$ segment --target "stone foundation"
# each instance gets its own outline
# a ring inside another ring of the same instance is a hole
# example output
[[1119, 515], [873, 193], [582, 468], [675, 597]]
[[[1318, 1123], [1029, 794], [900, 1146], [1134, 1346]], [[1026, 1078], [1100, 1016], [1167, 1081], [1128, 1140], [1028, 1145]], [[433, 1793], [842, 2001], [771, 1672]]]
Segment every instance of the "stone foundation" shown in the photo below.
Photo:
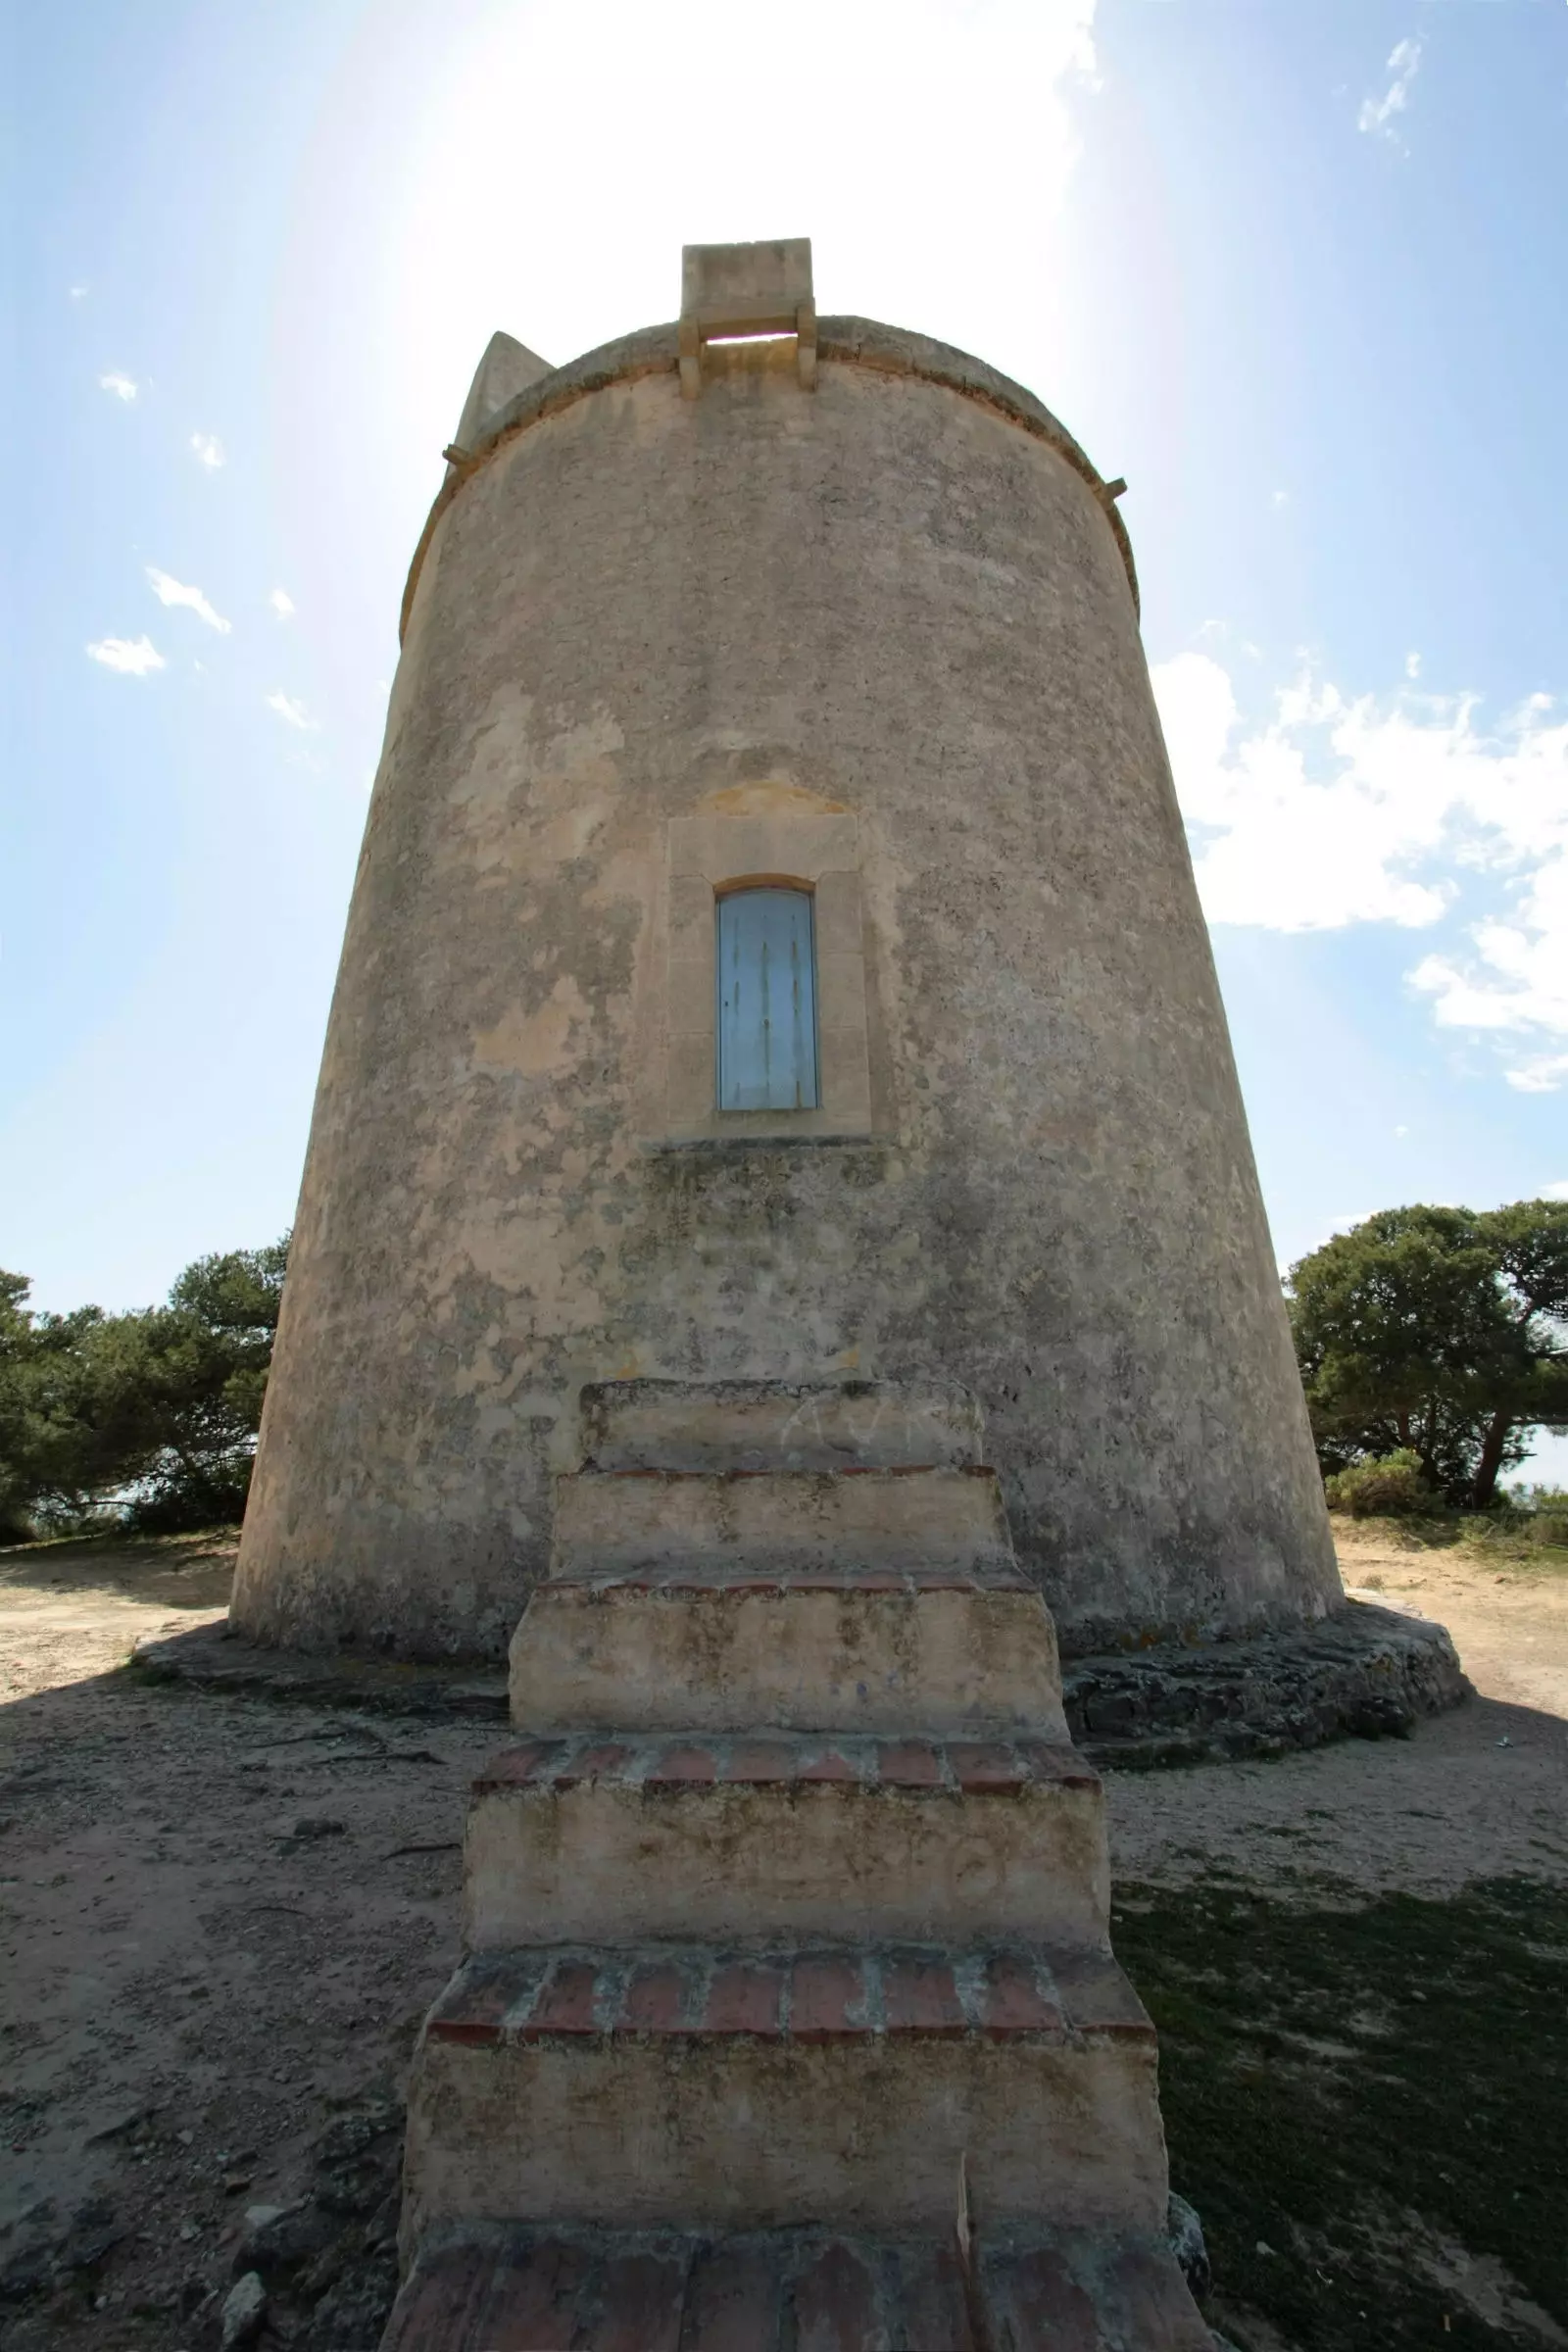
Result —
[[1351, 1602], [1316, 1626], [1298, 1633], [1275, 1633], [1253, 1641], [1201, 1646], [1159, 1645], [1141, 1651], [1063, 1660], [1063, 1699], [1070, 1734], [1082, 1752], [1101, 1767], [1137, 1768], [1279, 1754], [1348, 1737], [1407, 1736], [1419, 1720], [1457, 1704], [1473, 1693], [1446, 1628], [1365, 1603]]
[[[1078, 1748], [1102, 1769], [1141, 1769], [1277, 1754], [1350, 1737], [1407, 1736], [1417, 1721], [1459, 1703], [1472, 1692], [1445, 1628], [1364, 1603], [1352, 1603], [1308, 1633], [1189, 1648], [1166, 1644], [1144, 1651], [1064, 1660], [1062, 1682], [1068, 1726]], [[131, 1670], [146, 1679], [248, 1696], [418, 1717], [466, 1716], [507, 1720], [506, 1679], [468, 1665], [444, 1669], [338, 1653], [306, 1655], [255, 1645], [217, 1625], [142, 1642], [133, 1654]]]

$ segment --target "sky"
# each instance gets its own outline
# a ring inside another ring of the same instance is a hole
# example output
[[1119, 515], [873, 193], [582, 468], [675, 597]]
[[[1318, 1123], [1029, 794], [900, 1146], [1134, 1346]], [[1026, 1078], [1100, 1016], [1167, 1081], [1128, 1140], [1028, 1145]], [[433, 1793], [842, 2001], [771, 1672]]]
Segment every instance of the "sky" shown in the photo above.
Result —
[[[32, 1276], [37, 1306], [146, 1304], [199, 1252], [269, 1241], [291, 1221], [338, 946], [394, 667], [401, 587], [474, 365], [496, 326], [556, 362], [676, 311], [681, 242], [809, 233], [819, 308], [892, 319], [977, 352], [1038, 392], [1126, 493], [1150, 660], [1214, 944], [1276, 1247], [1283, 1264], [1378, 1206], [1568, 1195], [1568, 0], [75, 0], [65, 10], [8, 3], [9, 339], [0, 1117], [0, 1262]], [[1565, 1439], [1544, 1442], [1539, 1474], [1568, 1474]]]

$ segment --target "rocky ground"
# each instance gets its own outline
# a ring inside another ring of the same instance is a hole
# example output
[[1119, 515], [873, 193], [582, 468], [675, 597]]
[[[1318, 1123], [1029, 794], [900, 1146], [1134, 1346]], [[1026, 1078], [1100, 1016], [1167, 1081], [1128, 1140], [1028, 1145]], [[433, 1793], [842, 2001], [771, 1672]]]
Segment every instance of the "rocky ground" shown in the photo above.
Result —
[[[134, 1641], [222, 1613], [233, 1544], [220, 1538], [128, 1547], [50, 1546], [0, 1554], [0, 1738], [5, 2065], [0, 2071], [0, 2340], [9, 2352], [205, 2352], [236, 2277], [258, 2272], [267, 2291], [264, 2339], [322, 2352], [373, 2346], [393, 2284], [401, 2078], [420, 2018], [455, 1960], [465, 1785], [497, 1735], [484, 1723], [416, 1720], [147, 1685], [121, 1670]], [[1275, 1762], [1115, 1777], [1111, 1792], [1121, 1949], [1162, 2027], [1174, 2176], [1211, 2222], [1219, 2324], [1247, 2352], [1421, 2345], [1568, 2345], [1567, 2219], [1560, 2122], [1568, 1969], [1568, 1577], [1539, 1564], [1415, 1542], [1388, 1529], [1344, 1536], [1346, 1580], [1370, 1597], [1446, 1621], [1482, 1697], [1402, 1742], [1351, 1743]], [[1333, 2165], [1311, 2151], [1337, 2133]]]

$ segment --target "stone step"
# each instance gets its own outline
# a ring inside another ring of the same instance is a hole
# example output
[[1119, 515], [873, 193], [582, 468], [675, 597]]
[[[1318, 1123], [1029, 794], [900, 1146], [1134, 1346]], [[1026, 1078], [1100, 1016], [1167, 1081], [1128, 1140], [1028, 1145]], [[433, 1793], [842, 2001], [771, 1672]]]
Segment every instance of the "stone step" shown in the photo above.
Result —
[[1167, 2176], [1156, 2101], [1154, 2030], [1110, 1954], [998, 1943], [958, 1948], [895, 1943], [718, 1947], [668, 1943], [631, 1951], [576, 1946], [474, 1954], [459, 1972], [426, 2019], [410, 2097], [403, 2241], [410, 2250], [431, 2230], [512, 2219], [693, 2230], [797, 2227], [830, 2217], [844, 2229], [919, 2231], [949, 2227], [961, 2159], [979, 2211], [997, 2225], [1155, 2231], [1163, 2223]]
[[645, 1570], [705, 1559], [779, 1570], [918, 1564], [964, 1568], [1011, 1564], [1013, 1555], [996, 1473], [980, 1464], [954, 1467], [842, 1468], [830, 1471], [685, 1472], [660, 1469], [585, 1470], [556, 1480], [552, 1574]]
[[1054, 1627], [1039, 1592], [1010, 1559], [978, 1568], [895, 1564], [879, 1568], [772, 1570], [709, 1561], [632, 1572], [588, 1566], [536, 1587], [514, 1638], [511, 1655], [511, 1717], [520, 1730], [548, 1735], [613, 1723], [624, 1732], [740, 1732], [759, 1724], [803, 1730], [900, 1735], [912, 1726], [936, 1737], [1022, 1732], [1065, 1740]]
[[974, 1464], [982, 1461], [982, 1422], [977, 1400], [961, 1390], [941, 1391], [918, 1383], [889, 1381], [803, 1384], [757, 1381], [699, 1383], [645, 1379], [590, 1384], [581, 1391], [581, 1426], [586, 1460], [600, 1472], [654, 1469], [681, 1472], [831, 1471], [846, 1468], [910, 1468]]
[[1156, 2237], [1023, 2236], [976, 2246], [966, 2275], [953, 2235], [899, 2239], [847, 2236], [823, 2229], [723, 2236], [514, 2227], [421, 2249], [395, 2304], [380, 2352], [1212, 2352], [1212, 2340], [1166, 2246]]
[[474, 1782], [466, 1847], [466, 1949], [560, 1942], [624, 1944], [670, 1936], [854, 1937], [874, 1921], [879, 1936], [915, 1939], [1008, 1937], [1101, 1947], [1107, 1936], [1108, 1885], [1101, 1782], [1070, 1746], [1040, 1740], [881, 1740], [765, 1731], [725, 1739], [611, 1734], [527, 1741], [499, 1753]]

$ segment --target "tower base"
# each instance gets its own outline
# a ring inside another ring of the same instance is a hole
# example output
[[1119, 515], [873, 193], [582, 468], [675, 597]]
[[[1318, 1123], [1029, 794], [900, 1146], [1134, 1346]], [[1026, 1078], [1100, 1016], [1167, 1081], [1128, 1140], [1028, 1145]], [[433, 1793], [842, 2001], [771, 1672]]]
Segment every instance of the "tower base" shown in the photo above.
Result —
[[1445, 1711], [1473, 1694], [1447, 1631], [1439, 1624], [1355, 1600], [1316, 1625], [1297, 1632], [1277, 1631], [1250, 1641], [1194, 1645], [1158, 1644], [1148, 1649], [1064, 1659], [1062, 1666], [1063, 1700], [1069, 1731], [1080, 1751], [1101, 1768], [1138, 1769], [1276, 1755], [1348, 1738], [1407, 1737], [1420, 1720]]

